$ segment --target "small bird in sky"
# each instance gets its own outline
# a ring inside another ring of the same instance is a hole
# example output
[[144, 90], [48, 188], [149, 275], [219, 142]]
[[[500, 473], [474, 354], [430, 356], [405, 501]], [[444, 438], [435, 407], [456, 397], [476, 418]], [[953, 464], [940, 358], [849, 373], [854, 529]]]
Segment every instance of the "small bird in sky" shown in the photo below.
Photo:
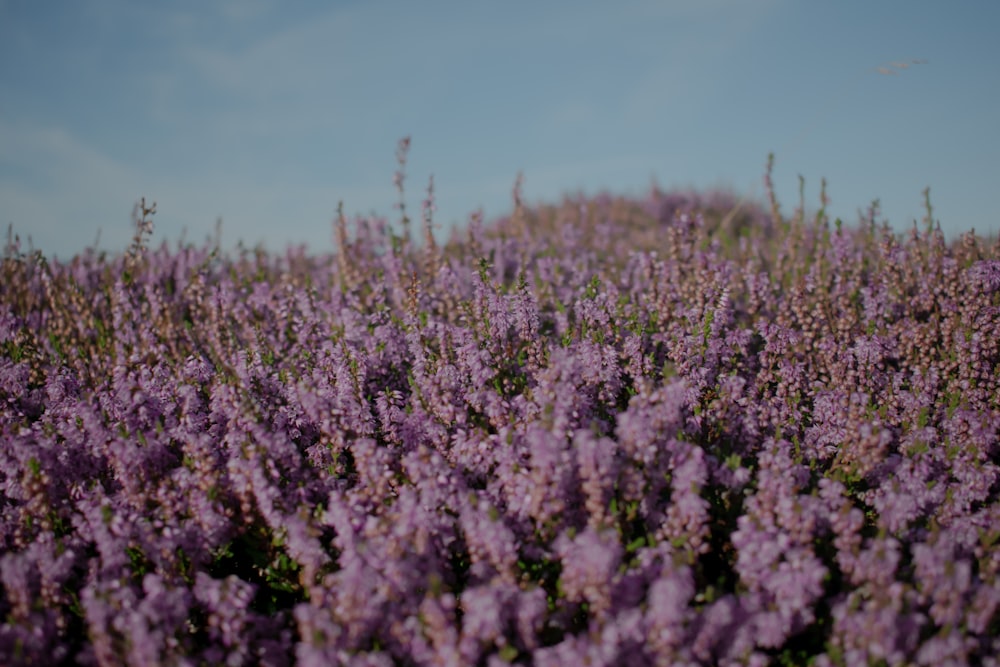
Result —
[[927, 64], [927, 59], [912, 59], [908, 61], [894, 61], [876, 68], [876, 70], [879, 74], [886, 75], [895, 76], [899, 74], [899, 71], [907, 69], [913, 65]]

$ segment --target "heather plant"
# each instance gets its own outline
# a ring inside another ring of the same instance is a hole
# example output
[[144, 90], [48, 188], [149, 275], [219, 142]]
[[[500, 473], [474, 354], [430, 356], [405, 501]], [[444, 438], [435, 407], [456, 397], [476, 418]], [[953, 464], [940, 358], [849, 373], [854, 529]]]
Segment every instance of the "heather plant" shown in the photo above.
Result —
[[25, 252], [12, 234], [4, 251], [0, 292], [0, 662], [7, 664], [449, 665], [560, 664], [895, 665], [998, 664], [1000, 645], [1000, 247], [970, 232], [949, 243], [932, 217], [902, 235], [878, 220], [877, 204], [854, 226], [800, 208], [786, 218], [774, 198], [763, 208], [723, 193], [651, 193], [645, 198], [567, 196], [561, 204], [526, 208], [515, 184], [513, 214], [487, 225], [478, 213], [445, 241], [435, 234], [433, 180], [421, 208], [422, 235], [413, 239], [403, 191], [408, 141], [398, 151], [399, 220], [336, 215], [333, 254], [180, 244], [149, 247], [155, 204], [137, 206], [135, 240], [120, 256], [90, 250], [64, 262]]

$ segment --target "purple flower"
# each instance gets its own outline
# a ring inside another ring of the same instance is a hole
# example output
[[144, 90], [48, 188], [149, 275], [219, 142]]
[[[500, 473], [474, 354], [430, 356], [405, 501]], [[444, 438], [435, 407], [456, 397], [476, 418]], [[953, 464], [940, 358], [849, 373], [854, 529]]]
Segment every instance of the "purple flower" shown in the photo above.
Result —
[[562, 572], [560, 578], [561, 587], [570, 601], [585, 601], [589, 603], [591, 612], [599, 618], [603, 616], [610, 610], [612, 580], [623, 555], [621, 545], [613, 531], [598, 532], [589, 527], [571, 539], [565, 533], [557, 539], [554, 546], [562, 562]]
[[1000, 260], [981, 260], [972, 265], [968, 270], [968, 276], [974, 280], [974, 285], [989, 294], [1000, 290]]

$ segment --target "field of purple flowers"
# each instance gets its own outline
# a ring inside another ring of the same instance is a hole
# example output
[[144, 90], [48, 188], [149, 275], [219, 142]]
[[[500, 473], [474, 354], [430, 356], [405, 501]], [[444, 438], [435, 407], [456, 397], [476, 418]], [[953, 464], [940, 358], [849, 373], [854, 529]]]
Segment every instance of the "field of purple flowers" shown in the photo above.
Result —
[[121, 256], [88, 251], [63, 263], [7, 245], [0, 284], [0, 664], [264, 665], [931, 665], [1000, 665], [1000, 246], [969, 233], [949, 244], [931, 220], [900, 236], [872, 218], [852, 226], [817, 215], [735, 206], [724, 197], [653, 193], [646, 199], [568, 197], [561, 205], [523, 208], [489, 226], [476, 220], [440, 245], [431, 234], [433, 201], [424, 202], [422, 241], [376, 217], [336, 221], [337, 253], [222, 251], [211, 245], [146, 248], [153, 208], [139, 207], [136, 242]]

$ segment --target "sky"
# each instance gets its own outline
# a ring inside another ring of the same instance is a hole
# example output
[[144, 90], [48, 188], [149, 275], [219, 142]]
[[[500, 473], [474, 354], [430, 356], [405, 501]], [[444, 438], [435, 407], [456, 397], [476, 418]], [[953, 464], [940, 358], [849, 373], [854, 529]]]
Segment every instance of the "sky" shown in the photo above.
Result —
[[750, 198], [764, 198], [763, 178], [769, 152], [775, 154], [774, 184], [786, 213], [799, 203], [799, 174], [805, 178], [806, 206], [817, 208], [821, 179], [827, 179], [828, 212], [851, 223], [877, 198], [884, 218], [902, 232], [924, 216], [923, 188], [930, 187], [934, 216], [948, 234], [1000, 232], [996, 192], [1000, 182], [1000, 3], [983, 0], [958, 3], [918, 0], [675, 0], [444, 2], [221, 0], [136, 1], [0, 0], [0, 223], [46, 254], [65, 260], [88, 247], [117, 253], [126, 249], [134, 232], [131, 214], [140, 196], [157, 203], [152, 243], [206, 242], [222, 219], [222, 244], [282, 250], [300, 245], [317, 254], [335, 251], [331, 222], [341, 201], [347, 214], [399, 218], [394, 178], [398, 140], [411, 137], [404, 196], [408, 212], [416, 221], [432, 174], [439, 237], [480, 210], [487, 221], [511, 212], [511, 188], [520, 172], [527, 204], [552, 203], [580, 193], [643, 196], [654, 183], [663, 190], [724, 188]]

